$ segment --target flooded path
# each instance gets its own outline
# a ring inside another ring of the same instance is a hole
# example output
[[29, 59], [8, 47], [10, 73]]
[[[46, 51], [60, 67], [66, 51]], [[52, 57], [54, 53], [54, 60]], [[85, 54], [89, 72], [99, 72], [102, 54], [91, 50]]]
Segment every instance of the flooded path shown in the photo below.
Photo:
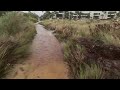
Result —
[[60, 43], [58, 41], [51, 32], [44, 29], [42, 25], [36, 24], [37, 35], [35, 37], [31, 46], [30, 52], [31, 50], [31, 54], [27, 59], [26, 61], [21, 64], [19, 64], [15, 65], [15, 67], [7, 77], [7, 78], [12, 79], [66, 79], [68, 78], [67, 74], [68, 76], [68, 72], [67, 65], [64, 63], [63, 58], [63, 52], [62, 54]]

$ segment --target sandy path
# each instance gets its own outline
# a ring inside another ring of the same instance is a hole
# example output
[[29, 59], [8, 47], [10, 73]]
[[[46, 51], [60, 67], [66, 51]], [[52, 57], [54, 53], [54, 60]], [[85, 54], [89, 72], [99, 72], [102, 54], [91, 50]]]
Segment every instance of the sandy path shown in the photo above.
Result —
[[7, 78], [12, 79], [66, 79], [68, 78], [67, 74], [68, 76], [68, 72], [67, 65], [64, 63], [63, 58], [63, 52], [62, 54], [60, 43], [58, 41], [50, 31], [48, 31], [45, 29], [40, 25], [36, 24], [37, 35], [35, 37], [31, 46], [31, 54], [27, 59], [26, 61], [21, 64], [19, 64], [15, 65], [14, 69], [11, 72], [7, 77]]

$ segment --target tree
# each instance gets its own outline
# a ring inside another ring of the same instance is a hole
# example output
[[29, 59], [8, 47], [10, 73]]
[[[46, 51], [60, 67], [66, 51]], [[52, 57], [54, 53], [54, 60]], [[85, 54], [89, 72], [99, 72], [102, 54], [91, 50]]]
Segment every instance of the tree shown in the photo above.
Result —
[[44, 19], [48, 19], [52, 17], [53, 15], [54, 14], [49, 11], [47, 11], [39, 18]]
[[65, 11], [65, 18], [68, 19], [69, 19], [69, 11]]
[[117, 17], [120, 17], [120, 10], [117, 14]]
[[8, 12], [9, 11], [0, 11], [0, 16], [1, 16]]
[[38, 20], [39, 16], [37, 14], [33, 13], [30, 11], [27, 12], [29, 13], [24, 13], [24, 17], [25, 16], [31, 20], [32, 21], [36, 23]]
[[70, 19], [72, 19], [73, 13], [74, 12], [70, 12]]

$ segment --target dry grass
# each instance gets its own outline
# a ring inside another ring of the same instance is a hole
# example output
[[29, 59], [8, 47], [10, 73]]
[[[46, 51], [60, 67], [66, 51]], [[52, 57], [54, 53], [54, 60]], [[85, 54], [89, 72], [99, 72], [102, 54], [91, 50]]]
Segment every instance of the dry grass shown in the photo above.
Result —
[[1, 17], [0, 18], [0, 77], [1, 79], [4, 75], [5, 76], [7, 69], [11, 68], [10, 67], [10, 66], [14, 65], [15, 61], [16, 63], [18, 59], [22, 57], [26, 56], [29, 46], [29, 45], [33, 38], [36, 32], [35, 29], [34, 24], [28, 19], [22, 15], [17, 13], [18, 12], [10, 12], [5, 15]]
[[[110, 75], [110, 74], [105, 73], [103, 69], [103, 67], [99, 66], [99, 63], [95, 61], [99, 61], [99, 57], [100, 59], [102, 57], [103, 62], [105, 58], [109, 61], [111, 55], [116, 53], [117, 55], [119, 52], [120, 51], [116, 48], [119, 47], [120, 47], [120, 30], [119, 32], [120, 26], [120, 22], [116, 22], [108, 20], [103, 21], [91, 20], [83, 20], [79, 21], [69, 20], [46, 20], [41, 23], [42, 24], [48, 29], [53, 30], [54, 30], [55, 35], [63, 44], [65, 61], [68, 63], [70, 70], [70, 77], [73, 78], [92, 79], [96, 79], [109, 78], [118, 78], [114, 76], [112, 77]], [[99, 52], [97, 52], [98, 49], [99, 51], [101, 47], [103, 51]], [[103, 57], [105, 57], [101, 52], [102, 52], [107, 56], [108, 57], [104, 58]], [[119, 57], [115, 56], [117, 57], [111, 57], [112, 59], [119, 58]], [[106, 53], [110, 51], [112, 53]], [[111, 47], [113, 48], [111, 51]], [[93, 54], [90, 52], [94, 52]], [[101, 57], [98, 56], [101, 55]], [[82, 43], [80, 43], [81, 41]], [[83, 45], [81, 44], [83, 43]], [[105, 53], [104, 51], [105, 49]], [[81, 66], [82, 64], [82, 68]], [[90, 39], [92, 40], [89, 40]], [[115, 51], [112, 51], [113, 50]], [[106, 76], [107, 75], [109, 76]]]

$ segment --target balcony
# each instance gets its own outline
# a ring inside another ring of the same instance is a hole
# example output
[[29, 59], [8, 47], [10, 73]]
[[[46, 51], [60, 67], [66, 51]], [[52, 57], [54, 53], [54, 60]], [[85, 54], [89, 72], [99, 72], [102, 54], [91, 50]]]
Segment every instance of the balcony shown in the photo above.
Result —
[[77, 14], [73, 14], [73, 16], [80, 16]]
[[99, 19], [99, 16], [94, 16], [93, 19]]
[[64, 14], [64, 11], [58, 11], [58, 14]]
[[110, 11], [109, 10], [108, 15], [115, 15], [117, 13], [114, 11]]
[[108, 15], [109, 20], [110, 19], [115, 17], [115, 15]]
[[96, 16], [100, 16], [100, 13], [95, 13], [92, 15]]

